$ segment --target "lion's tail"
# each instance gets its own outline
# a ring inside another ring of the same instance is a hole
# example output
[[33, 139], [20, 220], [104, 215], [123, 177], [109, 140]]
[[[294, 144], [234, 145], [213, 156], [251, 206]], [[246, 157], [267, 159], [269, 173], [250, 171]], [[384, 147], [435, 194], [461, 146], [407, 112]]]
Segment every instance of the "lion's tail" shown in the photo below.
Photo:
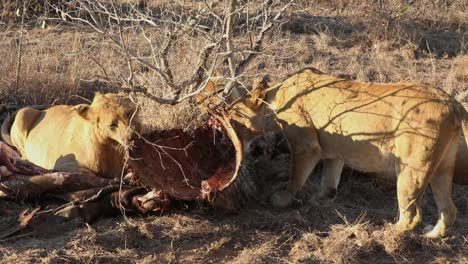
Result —
[[458, 184], [468, 185], [468, 114], [462, 106], [462, 120], [461, 124], [463, 133], [463, 139], [464, 140], [460, 141], [455, 167], [455, 171], [453, 181]]
[[0, 129], [1, 139], [7, 144], [11, 146], [13, 146], [10, 135], [10, 130], [16, 115], [17, 111], [16, 110], [13, 114], [9, 114], [3, 122]]
[[468, 147], [468, 113], [465, 112], [465, 117], [463, 121], [462, 120], [462, 125], [463, 135], [465, 139], [465, 143]]

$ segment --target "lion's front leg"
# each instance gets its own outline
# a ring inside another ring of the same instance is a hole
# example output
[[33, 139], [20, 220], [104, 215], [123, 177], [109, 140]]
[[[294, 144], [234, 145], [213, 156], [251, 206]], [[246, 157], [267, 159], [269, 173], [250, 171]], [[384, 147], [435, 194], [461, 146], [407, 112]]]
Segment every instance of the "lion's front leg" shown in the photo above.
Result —
[[290, 205], [298, 192], [303, 186], [311, 173], [320, 159], [321, 157], [321, 147], [320, 147], [316, 131], [314, 128], [291, 127], [285, 130], [290, 144], [292, 157], [292, 172], [289, 179], [287, 190], [274, 194], [270, 199], [274, 207], [286, 207]]

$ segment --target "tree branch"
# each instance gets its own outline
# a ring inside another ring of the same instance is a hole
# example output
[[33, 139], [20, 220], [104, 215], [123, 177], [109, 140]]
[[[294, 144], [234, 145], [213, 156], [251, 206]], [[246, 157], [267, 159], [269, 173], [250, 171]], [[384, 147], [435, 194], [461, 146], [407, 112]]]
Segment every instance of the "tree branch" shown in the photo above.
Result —
[[290, 0], [287, 4], [283, 6], [279, 12], [270, 20], [268, 20], [268, 14], [263, 14], [266, 16], [266, 20], [263, 25], [261, 30], [257, 36], [253, 45], [247, 56], [242, 60], [238, 63], [234, 70], [231, 69], [231, 64], [230, 67], [231, 74], [231, 78], [226, 85], [224, 89], [224, 94], [229, 94], [232, 88], [235, 81], [245, 70], [245, 69], [256, 56], [260, 53], [262, 46], [265, 33], [269, 31], [273, 26], [282, 16], [287, 9], [295, 0]]
[[262, 29], [256, 38], [255, 43], [246, 58], [241, 61], [240, 61], [235, 70], [235, 76], [237, 76], [241, 74], [252, 60], [261, 50], [262, 45], [263, 43], [263, 39], [265, 35], [266, 32], [271, 29], [275, 22], [276, 22], [281, 18], [283, 14], [286, 10], [295, 0], [290, 0], [276, 15], [276, 16], [262, 27]]

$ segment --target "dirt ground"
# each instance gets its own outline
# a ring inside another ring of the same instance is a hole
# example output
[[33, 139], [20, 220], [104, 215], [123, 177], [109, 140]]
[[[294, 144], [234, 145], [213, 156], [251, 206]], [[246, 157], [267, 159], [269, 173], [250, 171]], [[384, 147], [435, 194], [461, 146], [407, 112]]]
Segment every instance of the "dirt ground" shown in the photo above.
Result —
[[[296, 203], [289, 209], [273, 209], [263, 197], [253, 201], [237, 212], [228, 212], [198, 204], [182, 204], [175, 210], [159, 215], [134, 215], [109, 217], [88, 225], [78, 221], [54, 222], [49, 225], [38, 225], [0, 241], [0, 263], [311, 263], [468, 263], [468, 186], [454, 185], [454, 201], [458, 209], [457, 220], [445, 238], [430, 240], [421, 236], [423, 227], [435, 224], [437, 213], [430, 189], [426, 191], [423, 212], [423, 223], [413, 232], [398, 236], [390, 224], [395, 222], [397, 214], [396, 190], [382, 188], [373, 178], [351, 170], [346, 170], [334, 201], [320, 202], [314, 198], [320, 176], [319, 167], [310, 178]], [[315, 67], [325, 72], [362, 81], [387, 82], [409, 81], [422, 82], [444, 89], [462, 103], [467, 102], [468, 86], [468, 60], [466, 40], [468, 36], [468, 7], [465, 1], [415, 1], [412, 5], [403, 1], [348, 1], [335, 0], [331, 1], [299, 1], [287, 15], [283, 23], [265, 36], [264, 53], [249, 66], [245, 78], [250, 79], [267, 72], [276, 81], [290, 73], [307, 66]], [[71, 26], [66, 23], [49, 23], [44, 28], [39, 20], [29, 19], [20, 35], [19, 18], [5, 11], [7, 6], [0, 3], [0, 86], [0, 103], [21, 106], [31, 104], [83, 103], [97, 91], [115, 91], [116, 84], [126, 72], [126, 60], [107, 45], [106, 39], [88, 28]], [[164, 107], [148, 102], [145, 114], [151, 130], [179, 123], [185, 123], [196, 114], [186, 103], [181, 106], [188, 113], [175, 115]], [[169, 56], [176, 75], [183, 75], [190, 62], [198, 40], [182, 39]], [[136, 80], [151, 87], [156, 94], [160, 93], [154, 74], [135, 66]], [[37, 207], [45, 201], [32, 201], [13, 205], [0, 199], [0, 206], [11, 206], [16, 210]], [[132, 45], [144, 51], [146, 47], [138, 34], [128, 32], [127, 36]], [[22, 67], [17, 68], [19, 43], [21, 38]], [[183, 1], [188, 5], [197, 6], [193, 1]]]
[[300, 202], [291, 208], [282, 210], [270, 208], [264, 201], [253, 203], [236, 213], [228, 212], [199, 205], [194, 205], [161, 215], [139, 216], [119, 216], [103, 219], [90, 225], [72, 221], [44, 226], [38, 226], [0, 242], [1, 263], [217, 263], [221, 262], [236, 263], [444, 263], [468, 263], [468, 186], [455, 186], [454, 199], [459, 213], [456, 223], [444, 239], [428, 240], [421, 236], [423, 227], [434, 222], [436, 218], [436, 208], [429, 191], [425, 200], [423, 224], [413, 232], [405, 235], [396, 235], [391, 226], [397, 214], [396, 191], [381, 189], [368, 177], [358, 175], [351, 171], [346, 171], [344, 179], [339, 188], [339, 193], [335, 200], [321, 204], [312, 198], [317, 182], [313, 180], [309, 182]]

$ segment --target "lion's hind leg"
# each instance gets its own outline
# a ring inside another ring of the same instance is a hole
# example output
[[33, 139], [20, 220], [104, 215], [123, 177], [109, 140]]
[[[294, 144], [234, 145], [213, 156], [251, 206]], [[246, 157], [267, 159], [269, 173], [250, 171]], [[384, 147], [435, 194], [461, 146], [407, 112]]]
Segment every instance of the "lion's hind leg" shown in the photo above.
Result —
[[399, 211], [399, 216], [398, 221], [396, 224], [397, 229], [401, 231], [408, 231], [413, 229], [422, 221], [421, 206], [421, 200], [427, 183], [424, 179], [426, 176], [427, 172], [421, 172], [407, 166], [403, 165], [400, 168], [400, 172], [397, 183], [397, 195]]
[[397, 182], [397, 196], [399, 212], [399, 217], [396, 226], [399, 231], [408, 231], [413, 229], [421, 222], [422, 218], [421, 205], [422, 197], [431, 177], [433, 174], [437, 165], [437, 159], [435, 156], [441, 157], [437, 153], [435, 140], [422, 137], [413, 138], [405, 136], [400, 136], [396, 142], [396, 153], [399, 158], [396, 165], [396, 169], [398, 173]]
[[428, 231], [424, 236], [432, 238], [442, 236], [447, 232], [448, 227], [452, 225], [455, 221], [457, 210], [452, 199], [452, 185], [456, 153], [458, 146], [458, 137], [454, 137], [448, 148], [448, 150], [443, 157], [434, 174], [430, 181], [430, 184], [437, 207], [438, 211], [438, 220], [435, 226], [432, 230], [426, 230], [431, 228], [431, 226], [426, 227], [424, 231]]
[[452, 176], [456, 150], [458, 142], [459, 132], [447, 122], [440, 123], [440, 129], [435, 133], [417, 137], [410, 137], [402, 136], [397, 139], [396, 143], [397, 155], [399, 158], [399, 174], [397, 182], [397, 195], [399, 211], [399, 219], [396, 225], [399, 230], [404, 231], [411, 230], [420, 222], [422, 217], [421, 210], [421, 199], [426, 187], [430, 183], [433, 190], [435, 199], [439, 210], [439, 219], [435, 228], [426, 235], [430, 237], [437, 237], [443, 235], [446, 231], [448, 226], [452, 224], [455, 218], [456, 210], [451, 198]]

